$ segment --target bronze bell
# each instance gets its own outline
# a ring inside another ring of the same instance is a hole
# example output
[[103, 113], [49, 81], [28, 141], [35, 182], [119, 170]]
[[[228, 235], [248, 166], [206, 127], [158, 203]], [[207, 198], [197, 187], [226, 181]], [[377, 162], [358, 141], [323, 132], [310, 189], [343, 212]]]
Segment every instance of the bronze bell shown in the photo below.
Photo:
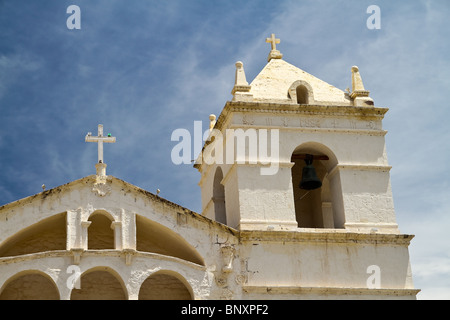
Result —
[[301, 189], [308, 190], [313, 190], [321, 187], [322, 186], [322, 182], [321, 181], [317, 176], [316, 171], [312, 163], [313, 163], [313, 156], [311, 155], [306, 155], [305, 161], [306, 165], [303, 169], [302, 172], [302, 178], [299, 186]]

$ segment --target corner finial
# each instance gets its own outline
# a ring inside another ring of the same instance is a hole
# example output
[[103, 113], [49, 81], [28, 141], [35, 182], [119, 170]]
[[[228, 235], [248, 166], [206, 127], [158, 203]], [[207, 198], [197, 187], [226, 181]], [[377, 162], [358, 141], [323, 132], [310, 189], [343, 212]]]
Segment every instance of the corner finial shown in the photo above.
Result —
[[231, 93], [234, 97], [233, 96], [233, 101], [248, 101], [252, 100], [253, 96], [253, 95], [249, 93], [251, 89], [251, 87], [246, 80], [245, 72], [243, 67], [243, 63], [241, 61], [237, 61], [235, 65], [236, 67], [235, 80], [235, 84], [233, 88]]
[[362, 79], [360, 74], [359, 69], [356, 65], [351, 68], [352, 74], [352, 93], [351, 91], [350, 96], [354, 101], [354, 105], [357, 106], [370, 106], [374, 104], [372, 99], [369, 96], [370, 91], [366, 90], [365, 90]]
[[274, 36], [276, 35], [272, 33], [270, 38], [266, 38], [266, 43], [270, 43], [271, 45], [271, 50], [268, 57], [268, 62], [273, 59], [282, 59], [283, 55], [280, 51], [276, 49], [276, 44], [278, 44], [282, 41]]
[[360, 73], [359, 74], [359, 69], [357, 66], [353, 66], [351, 69], [352, 73], [352, 92], [359, 91], [365, 91], [365, 90]]

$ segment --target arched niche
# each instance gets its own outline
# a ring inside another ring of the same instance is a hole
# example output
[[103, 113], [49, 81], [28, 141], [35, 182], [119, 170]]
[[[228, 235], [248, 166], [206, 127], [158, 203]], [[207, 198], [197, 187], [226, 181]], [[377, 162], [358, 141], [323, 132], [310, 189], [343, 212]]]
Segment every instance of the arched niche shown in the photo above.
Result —
[[195, 263], [196, 264], [204, 266], [204, 260], [194, 247], [187, 242], [181, 235], [158, 223], [140, 215], [136, 215], [136, 248], [138, 251], [155, 253], [178, 258]]
[[64, 212], [47, 218], [21, 230], [5, 241], [0, 246], [0, 257], [16, 256], [35, 253], [58, 250], [66, 250], [66, 240], [67, 236], [66, 219], [66, 212]]
[[115, 249], [115, 239], [113, 227], [114, 218], [106, 211], [99, 210], [92, 213], [89, 217], [88, 221], [92, 222], [88, 227], [88, 250], [94, 250]]
[[223, 224], [227, 224], [226, 208], [225, 201], [225, 189], [221, 182], [222, 182], [223, 178], [223, 172], [221, 167], [217, 167], [214, 178], [213, 185], [213, 199], [215, 214], [215, 220]]
[[189, 284], [182, 276], [175, 272], [163, 270], [165, 271], [159, 271], [149, 276], [142, 284], [139, 293], [139, 300], [193, 300], [193, 291]]
[[291, 84], [291, 85], [288, 90], [288, 96], [292, 101], [293, 103], [300, 104], [312, 104], [315, 102], [314, 98], [313, 89], [309, 83], [303, 80], [298, 80]]
[[0, 291], [0, 300], [60, 300], [60, 295], [57, 287], [53, 280], [46, 274], [40, 271], [34, 270], [29, 270], [18, 273], [5, 282]]
[[309, 96], [308, 89], [303, 85], [299, 85], [296, 89], [297, 103], [300, 104], [308, 104], [309, 102]]
[[79, 285], [79, 289], [74, 288], [72, 289], [70, 299], [73, 300], [127, 300], [128, 296], [125, 284], [118, 273], [109, 267], [103, 267], [95, 267], [84, 272], [81, 276]]
[[[294, 164], [291, 170], [292, 176], [292, 184], [296, 218], [299, 228], [344, 228], [344, 221], [345, 223], [342, 196], [342, 190], [339, 175], [334, 169], [339, 162], [333, 152], [327, 147], [322, 144], [314, 142], [308, 142], [296, 147], [292, 154], [291, 160]], [[299, 186], [302, 176], [302, 171], [306, 163], [301, 157], [307, 153], [316, 157], [313, 163], [317, 176], [322, 182], [322, 186], [314, 190], [303, 190]], [[319, 160], [316, 158], [326, 158], [329, 160]]]

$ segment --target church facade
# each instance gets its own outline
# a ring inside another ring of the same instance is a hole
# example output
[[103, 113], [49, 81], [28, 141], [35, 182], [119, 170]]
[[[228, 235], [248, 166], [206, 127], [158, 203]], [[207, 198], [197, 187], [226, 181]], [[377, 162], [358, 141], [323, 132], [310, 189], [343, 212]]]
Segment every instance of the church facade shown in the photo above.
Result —
[[[272, 46], [266, 66], [251, 83], [247, 82], [242, 62], [236, 62], [236, 77], [231, 100], [227, 102], [218, 118], [211, 117], [210, 136], [194, 166], [199, 171], [202, 200], [201, 215], [117, 178], [107, 175], [102, 153], [103, 143], [115, 143], [114, 137], [104, 137], [101, 126], [97, 137], [87, 134], [86, 141], [99, 143], [99, 159], [96, 174], [0, 207], [0, 299], [112, 299], [169, 299], [186, 300], [231, 299], [414, 299], [419, 291], [413, 285], [408, 248], [413, 236], [401, 234], [395, 218], [385, 140], [382, 121], [388, 109], [375, 106], [363, 84], [358, 67], [351, 67], [352, 90], [342, 91], [286, 62], [276, 46], [280, 41], [273, 36], [267, 40]], [[306, 173], [313, 173], [314, 187], [306, 186]]]

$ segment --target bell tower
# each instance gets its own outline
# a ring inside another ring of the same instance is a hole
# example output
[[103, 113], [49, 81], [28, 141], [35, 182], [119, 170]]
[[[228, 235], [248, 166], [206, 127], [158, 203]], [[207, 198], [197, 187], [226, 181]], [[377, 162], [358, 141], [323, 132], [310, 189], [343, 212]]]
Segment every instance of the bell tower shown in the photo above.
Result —
[[235, 83], [232, 92], [232, 99], [226, 103], [220, 115], [210, 128], [210, 135], [195, 166], [201, 173], [200, 185], [202, 192], [202, 214], [239, 230], [281, 230], [336, 229], [352, 232], [399, 234], [399, 230], [396, 222], [389, 173], [391, 168], [388, 163], [385, 145], [386, 132], [381, 125], [388, 108], [375, 106], [363, 84], [358, 67], [349, 67], [349, 80], [352, 84], [352, 90], [345, 92], [286, 62], [276, 46], [281, 41], [273, 36], [265, 40], [272, 45], [267, 64], [251, 83], [247, 83], [243, 63], [237, 61]]

